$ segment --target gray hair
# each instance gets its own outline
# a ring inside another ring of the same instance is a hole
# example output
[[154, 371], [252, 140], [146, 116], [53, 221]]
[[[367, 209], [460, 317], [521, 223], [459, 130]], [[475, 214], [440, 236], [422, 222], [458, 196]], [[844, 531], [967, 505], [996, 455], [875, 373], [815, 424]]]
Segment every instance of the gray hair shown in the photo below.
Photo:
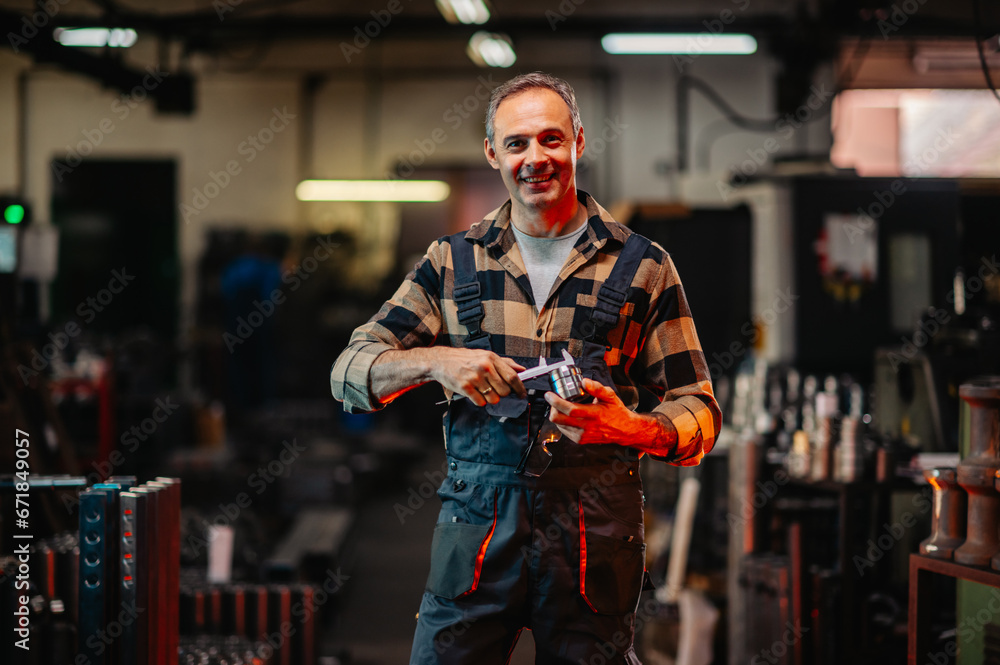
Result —
[[582, 125], [580, 115], [573, 88], [564, 79], [540, 72], [535, 72], [527, 74], [522, 74], [503, 83], [493, 90], [490, 98], [485, 122], [487, 139], [493, 146], [495, 129], [494, 125], [496, 112], [501, 102], [508, 97], [532, 89], [548, 89], [559, 95], [566, 104], [569, 110], [572, 122], [573, 138], [577, 136]]

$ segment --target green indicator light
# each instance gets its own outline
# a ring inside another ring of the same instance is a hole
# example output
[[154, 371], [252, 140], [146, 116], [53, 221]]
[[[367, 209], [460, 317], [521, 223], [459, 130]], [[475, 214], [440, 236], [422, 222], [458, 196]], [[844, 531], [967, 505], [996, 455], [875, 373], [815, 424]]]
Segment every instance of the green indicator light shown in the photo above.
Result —
[[4, 219], [7, 223], [14, 224], [18, 224], [23, 221], [25, 214], [25, 210], [23, 206], [17, 204], [13, 204], [4, 209]]

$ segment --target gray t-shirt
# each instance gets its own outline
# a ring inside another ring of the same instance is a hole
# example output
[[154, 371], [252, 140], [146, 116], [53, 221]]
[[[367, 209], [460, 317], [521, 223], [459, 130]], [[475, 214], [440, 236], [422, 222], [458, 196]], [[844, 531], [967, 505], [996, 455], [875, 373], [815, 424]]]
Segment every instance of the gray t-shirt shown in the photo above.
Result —
[[511, 224], [527, 273], [532, 290], [537, 311], [541, 311], [547, 299], [551, 289], [577, 240], [587, 227], [586, 223], [568, 234], [552, 238], [531, 236], [523, 233]]

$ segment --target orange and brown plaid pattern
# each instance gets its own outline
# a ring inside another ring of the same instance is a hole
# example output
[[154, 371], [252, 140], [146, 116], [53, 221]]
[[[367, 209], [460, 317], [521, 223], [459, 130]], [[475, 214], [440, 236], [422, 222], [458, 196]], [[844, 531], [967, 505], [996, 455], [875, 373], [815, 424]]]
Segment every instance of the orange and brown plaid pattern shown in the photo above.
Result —
[[[646, 251], [630, 287], [616, 327], [608, 333], [606, 360], [621, 399], [631, 408], [637, 407], [640, 385], [662, 400], [653, 412], [668, 417], [678, 431], [678, 449], [662, 453], [671, 464], [695, 465], [713, 446], [721, 425], [721, 413], [714, 397], [709, 372], [682, 287], [671, 258], [663, 248], [654, 242]], [[462, 242], [473, 242], [485, 313], [481, 328], [490, 335], [493, 351], [505, 357], [530, 358], [558, 356], [564, 348], [578, 358], [586, 336], [593, 330], [590, 318], [600, 287], [610, 274], [630, 230], [616, 222], [591, 196], [579, 191], [580, 200], [586, 204], [589, 221], [552, 288], [547, 301], [536, 306], [518, 247], [511, 229], [509, 201], [470, 228]], [[383, 407], [369, 390], [369, 375], [373, 362], [382, 351], [435, 345], [462, 346], [468, 330], [458, 322], [457, 307], [453, 299], [454, 277], [450, 236], [433, 241], [424, 257], [377, 314], [353, 333], [350, 343], [335, 362], [331, 374], [332, 393], [350, 412], [369, 412]]]

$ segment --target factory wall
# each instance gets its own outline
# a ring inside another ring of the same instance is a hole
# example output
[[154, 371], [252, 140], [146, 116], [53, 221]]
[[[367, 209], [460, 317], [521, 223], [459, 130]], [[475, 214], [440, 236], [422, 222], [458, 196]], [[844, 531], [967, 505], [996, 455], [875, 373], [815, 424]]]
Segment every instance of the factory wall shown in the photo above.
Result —
[[[485, 70], [463, 77], [334, 75], [307, 92], [299, 77], [277, 73], [228, 73], [205, 65], [197, 76], [197, 109], [192, 116], [160, 115], [141, 89], [129, 100], [89, 79], [45, 67], [29, 69], [29, 60], [3, 53], [0, 62], [0, 192], [18, 189], [18, 76], [28, 70], [24, 91], [26, 168], [23, 192], [34, 205], [36, 223], [47, 224], [54, 177], [53, 158], [175, 158], [178, 168], [178, 242], [182, 269], [181, 330], [188, 329], [193, 309], [195, 268], [208, 227], [279, 228], [290, 232], [348, 230], [356, 234], [366, 270], [383, 275], [391, 269], [391, 249], [400, 230], [398, 208], [392, 204], [302, 203], [295, 199], [294, 187], [301, 178], [383, 178], [397, 165], [404, 175], [425, 165], [484, 165], [482, 120], [490, 87], [510, 75], [505, 70]], [[773, 133], [776, 142], [761, 150], [769, 136], [735, 131], [698, 91], [691, 93], [690, 168], [685, 175], [676, 173], [676, 84], [682, 68], [668, 58], [636, 57], [607, 60], [595, 70], [550, 68], [576, 86], [589, 145], [584, 160], [595, 195], [606, 205], [622, 200], [661, 201], [691, 199], [701, 205], [732, 206], [721, 186], [728, 174], [753, 155], [797, 153], [827, 154], [831, 142], [827, 106], [802, 128]], [[750, 118], [774, 117], [774, 77], [780, 64], [761, 52], [737, 59], [702, 57], [683, 65], [683, 71], [699, 77], [718, 89], [733, 107]], [[142, 54], [131, 56], [134, 68], [150, 67], [149, 86], [156, 86], [157, 71]], [[817, 80], [831, 79], [827, 70]]]

